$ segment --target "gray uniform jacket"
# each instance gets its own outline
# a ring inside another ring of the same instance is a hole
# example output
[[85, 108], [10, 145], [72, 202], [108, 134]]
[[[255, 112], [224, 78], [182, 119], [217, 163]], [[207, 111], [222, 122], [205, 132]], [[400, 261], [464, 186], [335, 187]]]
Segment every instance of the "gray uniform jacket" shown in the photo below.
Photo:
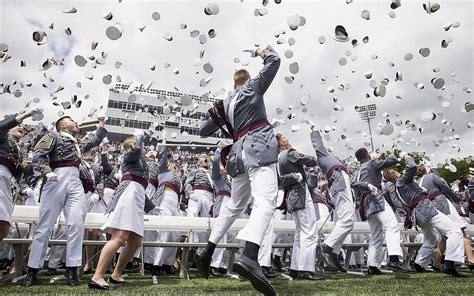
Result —
[[448, 203], [446, 198], [448, 198], [454, 203], [459, 203], [460, 201], [459, 197], [453, 192], [444, 179], [434, 173], [429, 173], [429, 174], [422, 176], [419, 181], [419, 185], [425, 190], [435, 206], [438, 210], [444, 214], [448, 215], [450, 212]]
[[[291, 212], [304, 208], [306, 195], [306, 176], [304, 167], [314, 167], [317, 163], [315, 157], [302, 154], [291, 148], [280, 152], [278, 159], [278, 171], [279, 185], [283, 188], [287, 204], [288, 211]], [[288, 199], [288, 196], [293, 196], [297, 197], [303, 207], [299, 208], [292, 204], [293, 199]], [[303, 181], [299, 182], [295, 176], [298, 172], [303, 176]]]
[[10, 129], [20, 124], [16, 119], [17, 114], [8, 117], [0, 122], [0, 164], [6, 166], [14, 177], [16, 175], [17, 171], [20, 167], [21, 161], [19, 152], [19, 148], [16, 140], [9, 132]]
[[181, 188], [181, 180], [178, 174], [170, 171], [168, 168], [168, 161], [167, 150], [166, 146], [161, 146], [158, 151], [158, 163], [157, 168], [158, 178], [160, 186], [168, 186], [174, 190], [179, 196]]
[[470, 178], [468, 184], [466, 189], [465, 187], [465, 193], [464, 191], [465, 199], [465, 200], [468, 204], [468, 210], [472, 213], [474, 213], [474, 178]]
[[[426, 192], [414, 181], [414, 177], [416, 173], [416, 165], [415, 161], [412, 156], [407, 156], [405, 160], [406, 160], [406, 169], [404, 174], [397, 180], [395, 188], [396, 195], [400, 200], [406, 210], [410, 211], [410, 205], [414, 199], [424, 194], [427, 198]], [[438, 213], [435, 207], [429, 199], [425, 199], [418, 203], [413, 211], [414, 217], [413, 221], [418, 225], [428, 224], [434, 216], [436, 216]]]
[[104, 181], [104, 186], [111, 189], [115, 189], [118, 185], [120, 180], [119, 181], [116, 177], [116, 173], [120, 170], [116, 167], [114, 169], [110, 164], [108, 160], [107, 154], [101, 154], [101, 159], [102, 173], [105, 180]]
[[185, 188], [185, 192], [188, 197], [193, 193], [195, 189], [212, 190], [213, 192], [213, 186], [212, 186], [209, 173], [203, 168], [198, 168], [189, 173], [189, 175], [186, 179], [184, 187]]
[[338, 191], [345, 190], [347, 186], [342, 174], [341, 170], [345, 170], [345, 168], [341, 162], [334, 156], [329, 154], [326, 149], [322, 140], [320, 133], [317, 131], [311, 133], [311, 139], [313, 147], [316, 153], [318, 164], [322, 172], [328, 180], [329, 192], [330, 196], [334, 196]]
[[[265, 50], [264, 66], [257, 77], [249, 80], [235, 90], [224, 102], [224, 107], [227, 119], [233, 125], [234, 135], [240, 130], [260, 120], [266, 119], [267, 115], [263, 96], [273, 80], [280, 66], [280, 58], [271, 46], [267, 46]], [[255, 129], [238, 139], [234, 139], [234, 143], [229, 153], [226, 168], [229, 175], [234, 177], [245, 172], [244, 164], [242, 158], [242, 153], [244, 150], [246, 160], [251, 167], [257, 167], [266, 166], [277, 162], [278, 158], [278, 144], [273, 129], [269, 124]], [[203, 123], [200, 128], [200, 135], [204, 137], [212, 135], [220, 127], [211, 119]], [[231, 103], [235, 98], [235, 104], [232, 114], [229, 115]]]
[[365, 215], [365, 217], [384, 211], [385, 209], [384, 195], [382, 193], [382, 170], [397, 164], [397, 159], [393, 157], [388, 157], [387, 159], [378, 162], [373, 160], [371, 160], [364, 162], [354, 176], [353, 181], [360, 182], [367, 182], [374, 186], [379, 190], [380, 194], [375, 194], [368, 191], [361, 191], [354, 188], [354, 194], [356, 198], [360, 203], [361, 215]]
[[90, 133], [83, 138], [77, 143], [77, 139], [76, 141], [61, 133], [53, 131], [49, 131], [45, 133], [35, 146], [33, 150], [33, 160], [32, 160], [35, 176], [43, 176], [52, 171], [51, 166], [58, 162], [67, 161], [75, 161], [79, 162], [80, 158], [75, 147], [78, 143], [81, 153], [86, 152], [99, 145], [107, 134], [107, 130], [99, 126], [94, 133]]
[[212, 159], [212, 164], [211, 177], [214, 183], [215, 190], [216, 194], [216, 196], [223, 196], [225, 195], [230, 196], [231, 194], [231, 186], [229, 180], [226, 176], [221, 175], [220, 169], [221, 157], [221, 149], [217, 148]]
[[386, 182], [384, 185], [383, 190], [383, 194], [388, 203], [392, 208], [394, 212], [398, 212], [399, 214], [404, 216], [405, 214], [405, 210], [403, 205], [398, 197], [395, 189], [395, 185], [391, 182]]

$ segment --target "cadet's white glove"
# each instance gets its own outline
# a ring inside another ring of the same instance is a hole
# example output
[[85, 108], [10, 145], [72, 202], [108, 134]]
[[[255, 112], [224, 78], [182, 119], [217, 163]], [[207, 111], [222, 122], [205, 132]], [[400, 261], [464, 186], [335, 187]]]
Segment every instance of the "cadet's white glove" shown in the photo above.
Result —
[[303, 181], [303, 177], [301, 173], [294, 173], [293, 177], [296, 179], [297, 179], [298, 183], [302, 182]]
[[368, 186], [369, 190], [373, 193], [377, 193], [378, 192], [378, 188], [371, 184], [368, 184]]
[[57, 182], [58, 181], [58, 177], [54, 172], [50, 172], [46, 174], [46, 177], [47, 181]]
[[407, 152], [403, 151], [402, 152], [401, 151], [399, 155], [401, 159], [405, 159], [405, 157], [409, 154]]
[[155, 131], [159, 124], [156, 122], [155, 122], [151, 124], [149, 128], [149, 131], [150, 129], [153, 133]]
[[250, 53], [251, 58], [252, 57], [256, 57], [257, 56], [257, 52], [258, 48], [253, 48], [255, 49], [247, 49], [243, 50], [243, 52], [247, 52]]
[[96, 193], [92, 194], [89, 198], [89, 204], [93, 206], [94, 205], [99, 201], [99, 195]]
[[29, 197], [27, 198], [34, 198], [34, 192], [31, 188], [27, 188], [24, 190], [24, 194], [27, 196]]
[[42, 114], [44, 110], [41, 108], [35, 108], [33, 109], [28, 112], [30, 115], [31, 116], [35, 116], [39, 114]]

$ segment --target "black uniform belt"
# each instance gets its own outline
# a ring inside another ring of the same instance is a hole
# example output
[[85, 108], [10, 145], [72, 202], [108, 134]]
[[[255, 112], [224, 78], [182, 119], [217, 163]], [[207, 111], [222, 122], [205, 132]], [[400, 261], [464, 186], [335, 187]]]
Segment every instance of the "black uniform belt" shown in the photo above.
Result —
[[55, 161], [50, 163], [50, 166], [52, 170], [62, 167], [79, 167], [81, 162], [78, 160], [65, 160], [63, 161]]
[[145, 188], [146, 188], [148, 184], [148, 180], [142, 177], [135, 175], [130, 174], [126, 174], [122, 176], [122, 181], [128, 180], [133, 181], [134, 181], [140, 184]]
[[12, 175], [15, 175], [16, 173], [16, 166], [13, 161], [10, 160], [6, 158], [2, 157], [0, 157], [0, 165], [3, 165], [8, 168]]

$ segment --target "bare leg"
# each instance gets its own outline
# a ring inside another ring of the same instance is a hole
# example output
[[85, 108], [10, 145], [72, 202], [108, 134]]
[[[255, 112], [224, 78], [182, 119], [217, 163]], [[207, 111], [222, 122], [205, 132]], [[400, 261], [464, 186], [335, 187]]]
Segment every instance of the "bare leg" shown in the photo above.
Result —
[[[85, 248], [86, 262], [86, 263], [83, 270], [85, 272], [91, 271], [92, 269], [92, 264], [90, 260], [93, 255], [95, 250], [95, 246], [88, 246]], [[87, 235], [87, 239], [92, 240], [98, 240], [99, 234], [99, 229], [87, 229], [86, 234]]]
[[469, 237], [465, 232], [463, 228], [462, 230], [464, 238], [464, 246], [465, 254], [470, 264], [474, 264], [474, 256], [471, 245], [471, 241]]
[[94, 274], [92, 280], [100, 284], [104, 285], [108, 285], [104, 278], [105, 270], [112, 260], [118, 249], [122, 246], [129, 236], [129, 232], [117, 229], [114, 229], [112, 233], [112, 237], [102, 249], [98, 264]]
[[441, 264], [442, 256], [444, 253], [446, 249], [446, 239], [443, 237], [438, 243], [436, 250], [435, 248], [435, 253], [433, 262], [433, 266], [439, 268], [439, 269], [441, 268]]
[[128, 237], [127, 244], [124, 248], [119, 257], [118, 260], [117, 264], [111, 276], [114, 280], [123, 281], [122, 274], [123, 271], [125, 267], [130, 260], [133, 256], [136, 250], [140, 245], [142, 241], [142, 237], [132, 232], [130, 232]]
[[9, 234], [10, 230], [10, 224], [8, 222], [1, 220], [0, 221], [0, 242]]

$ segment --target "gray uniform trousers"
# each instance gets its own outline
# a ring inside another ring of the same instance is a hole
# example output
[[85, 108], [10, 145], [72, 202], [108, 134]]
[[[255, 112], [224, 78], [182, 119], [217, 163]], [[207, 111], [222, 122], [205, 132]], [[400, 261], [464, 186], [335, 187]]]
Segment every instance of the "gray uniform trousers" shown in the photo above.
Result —
[[57, 168], [53, 171], [58, 177], [58, 182], [48, 181], [44, 184], [40, 205], [38, 224], [34, 232], [33, 241], [29, 258], [28, 266], [32, 268], [41, 268], [44, 263], [44, 259], [49, 236], [62, 209], [65, 216], [68, 235], [68, 240], [66, 248], [66, 266], [72, 267], [80, 266], [82, 262], [82, 249], [84, 230], [84, 226], [83, 213], [85, 200], [83, 187], [79, 178], [79, 169], [76, 167], [64, 167], [62, 168]]

